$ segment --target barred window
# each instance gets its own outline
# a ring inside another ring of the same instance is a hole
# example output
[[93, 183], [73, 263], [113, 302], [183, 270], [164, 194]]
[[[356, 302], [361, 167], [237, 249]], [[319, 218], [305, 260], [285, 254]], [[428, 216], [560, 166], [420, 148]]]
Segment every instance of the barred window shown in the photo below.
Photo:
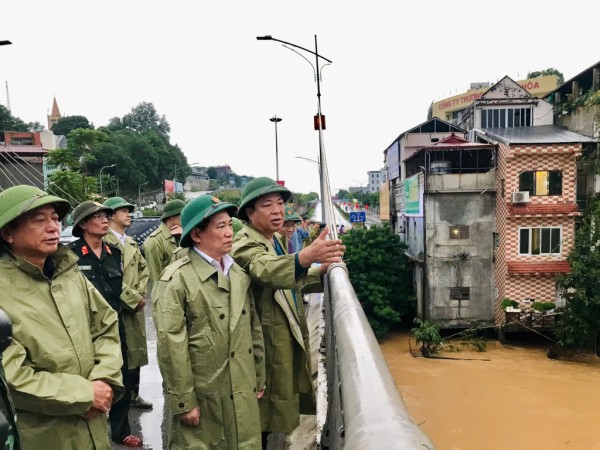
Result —
[[449, 238], [452, 239], [468, 239], [469, 237], [469, 226], [467, 225], [455, 225], [449, 227]]
[[470, 287], [451, 287], [450, 290], [450, 299], [453, 300], [469, 300], [470, 298]]

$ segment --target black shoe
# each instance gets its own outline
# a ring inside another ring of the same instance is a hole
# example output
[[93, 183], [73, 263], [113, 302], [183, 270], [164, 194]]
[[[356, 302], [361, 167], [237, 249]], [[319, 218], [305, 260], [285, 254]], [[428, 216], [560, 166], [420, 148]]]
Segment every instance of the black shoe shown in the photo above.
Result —
[[131, 406], [131, 407], [139, 409], [152, 409], [154, 405], [150, 402], [145, 400], [141, 397], [138, 395], [132, 395]]

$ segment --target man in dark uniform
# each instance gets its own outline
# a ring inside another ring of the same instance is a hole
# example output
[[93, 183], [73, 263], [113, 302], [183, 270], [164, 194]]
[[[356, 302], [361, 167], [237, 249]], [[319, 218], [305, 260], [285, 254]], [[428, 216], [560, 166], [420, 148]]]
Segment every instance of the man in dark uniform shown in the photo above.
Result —
[[78, 264], [81, 271], [98, 290], [113, 309], [117, 312], [123, 362], [122, 371], [123, 381], [126, 391], [124, 397], [113, 404], [109, 414], [109, 419], [111, 431], [111, 439], [116, 443], [131, 447], [140, 447], [144, 444], [140, 437], [132, 435], [128, 415], [131, 404], [131, 381], [128, 368], [126, 339], [121, 300], [123, 274], [121, 264], [121, 253], [118, 247], [108, 243], [103, 239], [109, 231], [109, 220], [114, 210], [99, 203], [91, 201], [84, 201], [72, 212], [73, 224], [72, 235], [79, 238], [67, 246], [79, 257]]

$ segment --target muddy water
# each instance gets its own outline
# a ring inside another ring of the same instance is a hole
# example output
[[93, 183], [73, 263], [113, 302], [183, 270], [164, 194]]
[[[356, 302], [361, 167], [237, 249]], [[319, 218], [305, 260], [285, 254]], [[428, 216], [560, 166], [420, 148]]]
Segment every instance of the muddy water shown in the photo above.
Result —
[[[549, 360], [545, 355], [545, 348], [540, 345], [505, 345], [495, 342], [483, 353], [463, 350], [457, 353], [444, 353], [445, 357], [472, 358], [477, 360], [441, 360], [412, 357], [409, 352], [408, 334], [395, 334], [384, 340], [381, 347], [400, 392], [413, 419], [431, 439], [439, 450], [552, 450], [557, 449], [600, 450], [600, 359], [594, 356], [580, 357], [578, 362]], [[413, 340], [412, 345], [413, 353], [417, 350]]]

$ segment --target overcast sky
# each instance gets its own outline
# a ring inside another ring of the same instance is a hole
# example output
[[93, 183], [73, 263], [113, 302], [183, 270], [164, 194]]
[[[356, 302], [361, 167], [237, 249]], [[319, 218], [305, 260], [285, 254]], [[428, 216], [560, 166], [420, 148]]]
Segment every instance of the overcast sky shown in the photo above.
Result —
[[27, 122], [38, 121], [44, 125], [55, 95], [63, 115], [85, 115], [96, 127], [106, 125], [111, 117], [121, 117], [141, 102], [152, 102], [171, 125], [171, 142], [180, 146], [190, 162], [207, 166], [229, 164], [237, 174], [275, 178], [275, 136], [272, 115], [283, 117], [278, 127], [280, 177], [293, 192], [319, 191], [317, 165], [295, 156], [318, 159], [318, 135], [313, 129], [313, 117], [317, 109], [316, 84], [309, 62], [277, 43], [257, 41], [256, 36], [268, 34], [314, 51], [314, 35], [318, 36], [318, 52], [334, 62], [322, 72], [322, 110], [328, 120], [324, 139], [333, 191], [367, 183], [367, 171], [383, 168], [383, 150], [401, 133], [425, 121], [430, 103], [466, 91], [471, 82], [496, 81], [507, 75], [516, 80], [524, 79], [528, 72], [555, 67], [568, 79], [597, 62], [599, 2], [579, 0], [564, 3], [544, 1], [426, 0], [400, 1], [305, 0], [300, 2], [235, 0], [227, 1], [82, 0], [22, 1], [3, 2], [0, 40], [9, 39], [14, 45], [0, 47], [0, 103], [6, 104], [5, 80], [9, 85], [12, 114]]

